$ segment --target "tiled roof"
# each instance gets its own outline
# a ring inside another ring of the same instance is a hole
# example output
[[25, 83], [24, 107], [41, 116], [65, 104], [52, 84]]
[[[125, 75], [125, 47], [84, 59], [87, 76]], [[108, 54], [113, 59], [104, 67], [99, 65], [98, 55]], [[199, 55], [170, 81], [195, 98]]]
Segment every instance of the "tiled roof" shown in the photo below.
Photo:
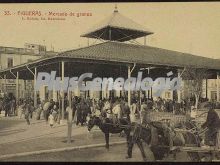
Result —
[[158, 65], [173, 66], [182, 67], [189, 66], [197, 68], [202, 68], [215, 69], [220, 70], [220, 60], [213, 59], [194, 55], [185, 53], [158, 48], [154, 47], [138, 45], [122, 43], [120, 42], [115, 42], [109, 41], [103, 43], [90, 46], [78, 49], [68, 51], [58, 54], [58, 56], [62, 56], [75, 58], [90, 59], [98, 60], [113, 61], [132, 63], [147, 64]]
[[[131, 39], [132, 38], [136, 38], [145, 36], [151, 34], [153, 34], [153, 32], [152, 32], [141, 25], [126, 17], [121, 14], [117, 11], [118, 12], [115, 12], [110, 16], [103, 20], [101, 22], [94, 26], [86, 32], [80, 36], [84, 37], [95, 38], [99, 37], [106, 40], [111, 40], [122, 41], [126, 41]], [[107, 38], [109, 37], [109, 28], [111, 28], [112, 32], [111, 33], [112, 37], [111, 39]]]

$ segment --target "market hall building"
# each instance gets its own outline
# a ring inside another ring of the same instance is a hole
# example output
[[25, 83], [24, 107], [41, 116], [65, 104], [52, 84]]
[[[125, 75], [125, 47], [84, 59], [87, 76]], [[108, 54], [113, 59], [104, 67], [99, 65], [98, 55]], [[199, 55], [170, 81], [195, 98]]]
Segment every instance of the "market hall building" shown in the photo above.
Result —
[[[146, 38], [150, 35], [154, 35], [151, 31], [146, 29], [132, 20], [124, 16], [116, 8], [111, 16], [92, 28], [87, 32], [80, 36], [103, 41], [102, 43], [90, 45], [82, 48], [62, 52], [55, 56], [42, 58], [6, 69], [0, 71], [1, 78], [6, 79], [16, 79], [16, 98], [20, 98], [19, 80], [33, 80], [33, 86], [36, 82], [37, 74], [40, 72], [44, 72], [51, 73], [51, 71], [56, 71], [56, 77], [78, 77], [84, 73], [93, 73], [93, 77], [113, 77], [114, 79], [120, 77], [126, 78], [133, 77], [137, 77], [139, 71], [143, 72], [143, 77], [150, 77], [154, 79], [158, 77], [167, 77], [167, 73], [171, 71], [173, 72], [172, 77], [180, 76], [186, 67], [207, 69], [211, 74], [209, 78], [212, 79], [217, 79], [217, 100], [219, 101], [219, 84], [220, 60], [197, 56], [190, 54], [153, 47], [146, 45]], [[119, 96], [127, 97], [130, 104], [132, 97], [139, 96], [139, 97], [152, 98], [153, 91], [152, 89], [147, 91], [113, 91], [84, 91], [76, 90], [67, 95], [95, 98], [106, 98]], [[42, 86], [40, 91], [33, 91], [34, 103], [36, 107], [37, 95], [41, 100], [50, 99], [56, 101], [61, 98], [63, 102], [65, 94], [61, 91], [48, 91], [48, 86]], [[169, 91], [163, 92], [161, 97], [179, 100], [184, 97], [184, 93], [182, 90], [176, 91]], [[143, 37], [144, 44], [142, 45], [138, 44], [135, 39]], [[206, 89], [206, 98], [207, 96], [207, 87]], [[90, 83], [88, 81], [83, 83]]]

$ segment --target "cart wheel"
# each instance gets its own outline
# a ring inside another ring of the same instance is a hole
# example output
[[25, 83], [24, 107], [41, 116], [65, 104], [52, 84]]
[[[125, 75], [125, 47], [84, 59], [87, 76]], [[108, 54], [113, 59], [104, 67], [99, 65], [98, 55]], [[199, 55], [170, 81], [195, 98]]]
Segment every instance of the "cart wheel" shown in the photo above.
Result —
[[200, 162], [201, 160], [200, 155], [197, 153], [191, 152], [187, 152], [188, 156], [190, 157], [191, 161], [196, 162]]
[[216, 153], [215, 157], [216, 157], [217, 160], [220, 160], [220, 153]]

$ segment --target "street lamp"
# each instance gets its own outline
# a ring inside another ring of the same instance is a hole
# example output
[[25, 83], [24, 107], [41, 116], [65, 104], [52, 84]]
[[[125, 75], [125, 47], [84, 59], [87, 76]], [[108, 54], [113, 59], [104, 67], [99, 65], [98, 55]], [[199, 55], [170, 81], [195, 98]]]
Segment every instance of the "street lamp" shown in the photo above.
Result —
[[[148, 76], [150, 74], [150, 70], [153, 69], [157, 68], [155, 67], [149, 67], [151, 66], [144, 68], [140, 68], [140, 72], [141, 71], [147, 70]], [[141, 103], [141, 98], [142, 92], [140, 87], [140, 89], [140, 105]]]

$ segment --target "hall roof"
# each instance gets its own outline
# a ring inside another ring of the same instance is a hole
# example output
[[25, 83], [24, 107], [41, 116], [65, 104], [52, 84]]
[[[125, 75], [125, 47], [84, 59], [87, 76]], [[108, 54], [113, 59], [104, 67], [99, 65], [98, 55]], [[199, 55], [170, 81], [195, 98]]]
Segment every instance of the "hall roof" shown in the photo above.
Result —
[[34, 71], [34, 67], [38, 67], [37, 71], [44, 71], [51, 72], [51, 70], [59, 70], [60, 65], [58, 63], [62, 61], [71, 62], [76, 63], [73, 65], [77, 65], [81, 66], [80, 63], [89, 66], [89, 64], [101, 64], [124, 65], [124, 66], [133, 64], [135, 63], [139, 66], [155, 66], [161, 68], [173, 68], [180, 69], [185, 67], [200, 68], [204, 68], [214, 72], [220, 71], [220, 60], [208, 58], [180, 52], [163, 49], [155, 47], [122, 43], [120, 42], [108, 41], [102, 43], [81, 48], [67, 51], [60, 53], [56, 56], [41, 58], [37, 60], [27, 63], [8, 68], [0, 71], [0, 75], [2, 78], [6, 74], [8, 78], [14, 79], [15, 78], [11, 73], [12, 71], [15, 75], [15, 72], [19, 71], [19, 77], [23, 79], [28, 78], [33, 78], [28, 68]]
[[204, 57], [194, 55], [186, 53], [183, 53], [155, 47], [139, 45], [123, 43], [119, 42], [108, 41], [106, 42], [86, 47], [68, 51], [58, 54], [58, 56], [77, 58], [89, 59], [109, 61], [113, 61], [129, 63], [147, 64], [177, 67], [187, 67], [202, 68], [220, 70], [220, 60]]
[[118, 41], [122, 42], [137, 38], [146, 36], [154, 33], [152, 32], [141, 25], [128, 18], [124, 16], [118, 12], [117, 8], [116, 8], [113, 13], [113, 14], [106, 18], [83, 34], [82, 33], [81, 37], [94, 38], [96, 38], [105, 40]]

